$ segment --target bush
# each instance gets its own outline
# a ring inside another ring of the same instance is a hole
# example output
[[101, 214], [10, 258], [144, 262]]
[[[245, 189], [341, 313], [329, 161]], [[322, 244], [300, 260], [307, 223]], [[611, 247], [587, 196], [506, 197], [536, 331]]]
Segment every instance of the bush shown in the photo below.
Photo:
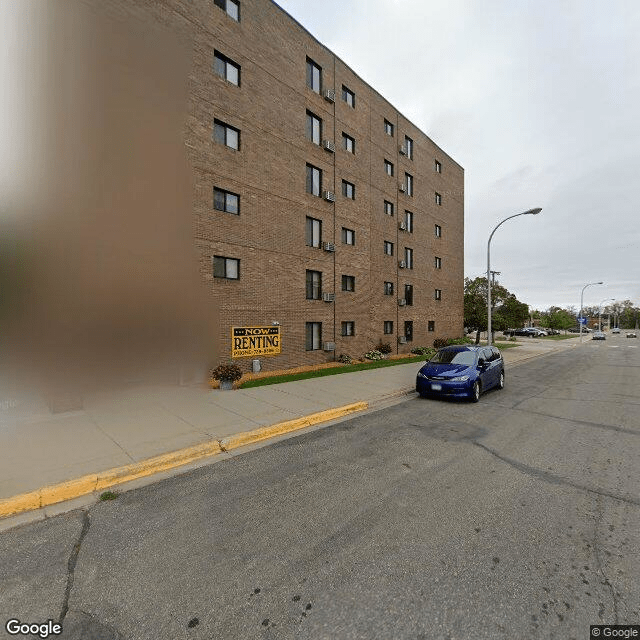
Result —
[[383, 343], [381, 342], [376, 346], [376, 350], [383, 354], [388, 354], [392, 353], [392, 348], [390, 343]]
[[444, 338], [438, 338], [434, 339], [433, 344], [434, 348], [439, 349], [444, 347], [448, 345], [448, 340]]
[[338, 362], [345, 364], [352, 364], [354, 360], [353, 359], [350, 355], [346, 354], [340, 354], [338, 358]]
[[411, 349], [411, 353], [413, 353], [417, 355], [429, 355], [433, 350], [432, 348], [424, 346], [418, 346]]
[[383, 359], [383, 354], [379, 351], [374, 349], [364, 354], [364, 357], [369, 360], [379, 360]]
[[231, 363], [226, 364], [221, 364], [210, 372], [211, 379], [220, 380], [226, 380], [237, 381], [243, 376], [242, 371], [238, 365]]
[[472, 343], [473, 341], [471, 338], [467, 337], [461, 337], [463, 338], [452, 339], [448, 339], [447, 342], [448, 345], [463, 345]]

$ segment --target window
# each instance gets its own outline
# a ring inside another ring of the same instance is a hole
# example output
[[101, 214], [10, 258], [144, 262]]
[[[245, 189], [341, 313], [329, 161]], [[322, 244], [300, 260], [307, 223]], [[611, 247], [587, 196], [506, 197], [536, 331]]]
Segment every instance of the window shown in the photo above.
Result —
[[350, 107], [355, 108], [355, 94], [345, 86], [343, 84], [342, 89], [342, 98]]
[[350, 229], [344, 228], [343, 226], [342, 231], [342, 243], [349, 245], [355, 245], [355, 231]]
[[319, 300], [321, 297], [321, 286], [322, 274], [318, 271], [306, 270], [306, 299], [313, 300]]
[[306, 134], [307, 138], [317, 145], [321, 145], [322, 131], [322, 120], [310, 111], [306, 111]]
[[214, 122], [214, 139], [216, 143], [223, 144], [238, 151], [240, 143], [240, 131], [237, 129], [223, 122], [216, 119]]
[[442, 263], [441, 258], [436, 256], [434, 260], [434, 265], [436, 269], [441, 269], [442, 265]]
[[394, 135], [394, 126], [392, 123], [385, 119], [384, 122], [384, 130], [387, 135], [392, 136]]
[[384, 253], [387, 255], [393, 256], [393, 243], [388, 241], [384, 241]]
[[308, 351], [321, 349], [322, 323], [318, 322], [305, 322], [306, 343], [305, 348]]
[[342, 192], [345, 197], [355, 200], [355, 185], [346, 181], [347, 180], [342, 180]]
[[442, 291], [439, 289], [435, 289], [434, 294], [435, 300], [441, 300], [442, 295]]
[[442, 235], [442, 230], [441, 226], [436, 224], [435, 227], [435, 237], [440, 238]]
[[235, 0], [214, 0], [214, 4], [224, 10], [230, 17], [236, 21], [240, 21], [240, 3]]
[[407, 173], [405, 173], [405, 184], [406, 194], [409, 196], [413, 196], [413, 176]]
[[240, 86], [240, 66], [216, 50], [214, 53], [214, 69], [215, 73], [229, 82], [237, 86]]
[[347, 151], [351, 153], [355, 153], [355, 139], [343, 132], [342, 136], [343, 140], [343, 148]]
[[236, 194], [214, 187], [214, 209], [234, 214], [239, 216], [239, 202], [240, 196]]
[[438, 193], [436, 191], [435, 196], [435, 201], [436, 205], [441, 205], [442, 203], [442, 196]]
[[307, 57], [306, 66], [306, 75], [307, 87], [311, 89], [317, 93], [320, 93], [321, 89], [321, 67], [317, 65], [314, 61]]
[[409, 269], [413, 269], [413, 250], [410, 248], [405, 248], [405, 258], [406, 268]]
[[407, 136], [405, 136], [405, 147], [406, 155], [409, 159], [413, 159], [413, 140]]
[[348, 275], [342, 275], [342, 291], [353, 292], [355, 291], [355, 277]]
[[341, 322], [342, 328], [342, 336], [354, 336], [355, 334], [355, 323], [356, 322], [352, 321]]
[[435, 168], [435, 172], [440, 173], [442, 173], [442, 167], [441, 163], [437, 160], [435, 160], [435, 164], [434, 166]]
[[404, 326], [404, 334], [408, 343], [413, 341], [413, 322], [411, 321], [405, 321]]
[[394, 168], [393, 164], [389, 161], [385, 159], [384, 162], [384, 170], [387, 175], [392, 176], [394, 175]]
[[235, 279], [239, 279], [240, 261], [239, 259], [229, 258], [222, 256], [214, 256], [213, 261], [214, 277], [218, 278]]
[[318, 197], [321, 195], [322, 181], [322, 171], [318, 168], [312, 165], [308, 164], [306, 166], [306, 192]]
[[407, 306], [412, 306], [413, 304], [413, 285], [406, 284], [405, 287], [405, 293], [404, 297]]
[[393, 216], [394, 214], [394, 204], [390, 202], [385, 200], [384, 203], [384, 213], [387, 215]]
[[385, 281], [384, 284], [384, 294], [387, 295], [393, 295], [394, 291], [394, 286], [393, 282]]
[[393, 321], [384, 321], [384, 334], [393, 334]]
[[413, 231], [413, 213], [409, 211], [405, 210], [405, 223], [407, 232], [412, 233]]
[[321, 238], [322, 224], [321, 220], [306, 216], [306, 245], [312, 247], [319, 248], [321, 245]]
[[428, 332], [434, 332], [435, 330], [435, 321], [428, 321]]

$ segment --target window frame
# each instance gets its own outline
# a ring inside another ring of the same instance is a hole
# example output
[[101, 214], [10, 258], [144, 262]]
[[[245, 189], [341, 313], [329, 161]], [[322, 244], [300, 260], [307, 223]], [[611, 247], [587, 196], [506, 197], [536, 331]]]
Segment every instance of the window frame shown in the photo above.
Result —
[[[306, 87], [320, 95], [322, 92], [322, 67], [309, 57], [307, 55], [306, 60]], [[315, 78], [314, 71], [318, 71], [317, 76], [318, 86], [316, 90], [315, 86]]]
[[[394, 243], [390, 241], [384, 240], [384, 246], [383, 244], [384, 250], [384, 254], [389, 256], [393, 256], [394, 254]], [[387, 248], [390, 248], [390, 252], [387, 251]]]
[[437, 256], [434, 256], [434, 268], [437, 269], [441, 269], [442, 267], [442, 261], [441, 257]]
[[435, 332], [435, 321], [433, 320], [429, 320], [427, 324], [427, 331], [430, 332]]
[[[214, 142], [225, 146], [236, 151], [240, 151], [241, 141], [241, 130], [234, 127], [216, 118], [214, 120]], [[237, 147], [228, 144], [228, 139], [229, 131], [235, 132], [237, 136]], [[220, 141], [218, 133], [222, 129], [224, 133], [224, 141]]]
[[413, 342], [413, 321], [411, 320], [408, 320], [404, 321], [404, 335], [406, 339], [406, 342]]
[[[229, 280], [240, 280], [240, 259], [236, 258], [231, 258], [227, 256], [214, 255], [212, 260], [213, 272], [214, 278]], [[235, 262], [236, 264], [236, 277], [228, 276], [228, 263]], [[216, 275], [216, 262], [219, 266], [220, 261], [224, 261], [222, 269], [223, 271], [223, 275]]]
[[404, 250], [405, 255], [404, 259], [406, 266], [405, 268], [411, 270], [413, 269], [413, 249], [411, 248], [405, 247], [405, 252]]
[[409, 233], [413, 233], [414, 223], [414, 213], [408, 210], [405, 210], [405, 219], [406, 231]]
[[413, 298], [414, 288], [412, 284], [405, 284], [404, 298], [405, 300], [406, 306], [413, 306], [413, 305], [414, 296]]
[[[217, 50], [214, 50], [214, 72], [220, 77], [231, 84], [240, 87], [241, 85], [241, 66], [230, 58]], [[231, 67], [235, 69], [237, 73], [237, 82], [235, 82], [228, 77], [228, 67]], [[223, 65], [222, 69], [223, 73], [220, 73], [218, 62]]]
[[306, 269], [305, 290], [305, 300], [322, 300], [322, 272], [314, 270]]
[[394, 124], [385, 118], [384, 119], [384, 130], [385, 134], [391, 137], [394, 137], [394, 133], [395, 129]]
[[414, 185], [413, 176], [405, 171], [405, 191], [407, 196], [409, 196], [413, 197], [414, 193]]
[[343, 84], [342, 87], [342, 98], [351, 108], [355, 108], [355, 93]]
[[442, 229], [441, 225], [435, 224], [435, 230], [434, 228], [435, 237], [437, 238], [441, 238], [442, 236]]
[[394, 294], [394, 283], [391, 281], [384, 281], [384, 295], [388, 295], [393, 296]]
[[342, 290], [343, 292], [347, 292], [351, 293], [355, 292], [355, 276], [351, 275], [342, 274], [341, 278]]
[[[305, 322], [305, 351], [313, 351], [322, 349], [322, 322]], [[316, 344], [316, 336], [317, 338], [317, 347]], [[317, 337], [316, 334], [316, 328], [317, 330]]]
[[384, 159], [384, 171], [386, 175], [393, 177], [394, 175], [394, 164], [390, 161], [386, 159]]
[[[306, 246], [313, 248], [322, 248], [322, 220], [310, 216], [306, 216], [305, 223], [305, 240]], [[314, 242], [315, 232], [317, 228], [318, 241], [316, 245]]]
[[411, 160], [413, 160], [413, 156], [414, 142], [409, 136], [405, 135], [405, 141], [406, 157], [410, 159]]
[[[356, 142], [354, 138], [343, 131], [342, 133], [343, 145], [343, 149], [350, 153], [355, 155]], [[351, 146], [351, 148], [348, 147]]]
[[[232, 19], [237, 22], [240, 22], [240, 4], [239, 0], [214, 0], [214, 4], [220, 8]], [[229, 9], [229, 5], [235, 6], [236, 12], [236, 17]]]
[[442, 172], [442, 164], [436, 158], [434, 161], [434, 168], [435, 172], [441, 174]]
[[[217, 211], [222, 211], [234, 215], [240, 215], [240, 195], [227, 190], [222, 189], [214, 186], [213, 189], [213, 209]], [[237, 200], [237, 210], [235, 211], [229, 209], [227, 204], [228, 200], [228, 196], [234, 196]], [[216, 206], [217, 201], [216, 194], [221, 194], [224, 200], [223, 208]]]
[[[386, 200], [384, 200], [384, 214], [392, 217], [394, 216], [394, 212], [395, 206], [394, 208], [394, 203]], [[387, 211], [387, 209], [390, 209], [390, 212]]]
[[342, 243], [346, 245], [355, 246], [355, 230], [343, 227], [342, 228], [341, 234], [342, 238]]
[[[349, 182], [342, 178], [342, 195], [347, 198], [355, 200], [356, 196], [356, 188], [354, 184]], [[348, 193], [351, 192], [351, 194]]]
[[[341, 337], [355, 337], [355, 321], [341, 321]], [[350, 333], [349, 331], [350, 328]]]
[[442, 290], [440, 289], [434, 289], [434, 299], [437, 300], [441, 300], [442, 298]]
[[[313, 165], [309, 163], [306, 163], [306, 193], [307, 193], [316, 197], [322, 197], [322, 169]], [[313, 178], [314, 172], [318, 172], [318, 193], [315, 193], [313, 189], [314, 182]]]
[[[305, 134], [308, 140], [317, 145], [322, 146], [322, 133], [323, 123], [321, 118], [314, 113], [307, 109], [306, 111], [305, 130]], [[317, 128], [318, 138], [317, 143], [314, 137], [316, 130], [315, 123], [317, 123]]]
[[395, 323], [391, 320], [386, 320], [384, 321], [383, 322], [383, 334], [386, 335], [393, 335], [394, 331], [393, 324]]
[[441, 206], [442, 204], [442, 195], [437, 192], [435, 192], [435, 201], [436, 205]]

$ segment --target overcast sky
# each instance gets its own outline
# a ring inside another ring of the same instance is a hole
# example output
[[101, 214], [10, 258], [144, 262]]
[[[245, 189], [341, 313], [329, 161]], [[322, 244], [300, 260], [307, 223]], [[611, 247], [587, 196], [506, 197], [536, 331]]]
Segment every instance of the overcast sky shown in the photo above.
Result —
[[505, 223], [494, 235], [491, 246], [491, 268], [501, 272], [498, 280], [520, 300], [539, 310], [554, 305], [579, 307], [581, 289], [586, 283], [600, 281], [606, 284], [585, 289], [584, 306], [597, 305], [606, 298], [630, 299], [640, 307], [640, 28], [640, 3], [635, 0], [444, 0], [324, 0], [321, 4], [302, 0], [281, 0], [278, 4], [386, 98], [465, 168], [465, 276], [474, 277], [486, 273], [486, 250], [489, 233], [505, 217], [535, 207], [544, 208], [539, 216], [522, 216]]

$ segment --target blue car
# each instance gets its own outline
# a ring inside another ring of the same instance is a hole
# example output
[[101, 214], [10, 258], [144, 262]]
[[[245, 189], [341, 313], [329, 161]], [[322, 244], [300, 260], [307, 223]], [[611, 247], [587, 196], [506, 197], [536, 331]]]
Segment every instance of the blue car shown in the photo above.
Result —
[[494, 387], [503, 389], [505, 380], [503, 359], [499, 350], [492, 346], [451, 346], [440, 349], [418, 372], [416, 382], [416, 391], [423, 397], [444, 396], [448, 397], [467, 398], [474, 402], [478, 401], [481, 393]]

